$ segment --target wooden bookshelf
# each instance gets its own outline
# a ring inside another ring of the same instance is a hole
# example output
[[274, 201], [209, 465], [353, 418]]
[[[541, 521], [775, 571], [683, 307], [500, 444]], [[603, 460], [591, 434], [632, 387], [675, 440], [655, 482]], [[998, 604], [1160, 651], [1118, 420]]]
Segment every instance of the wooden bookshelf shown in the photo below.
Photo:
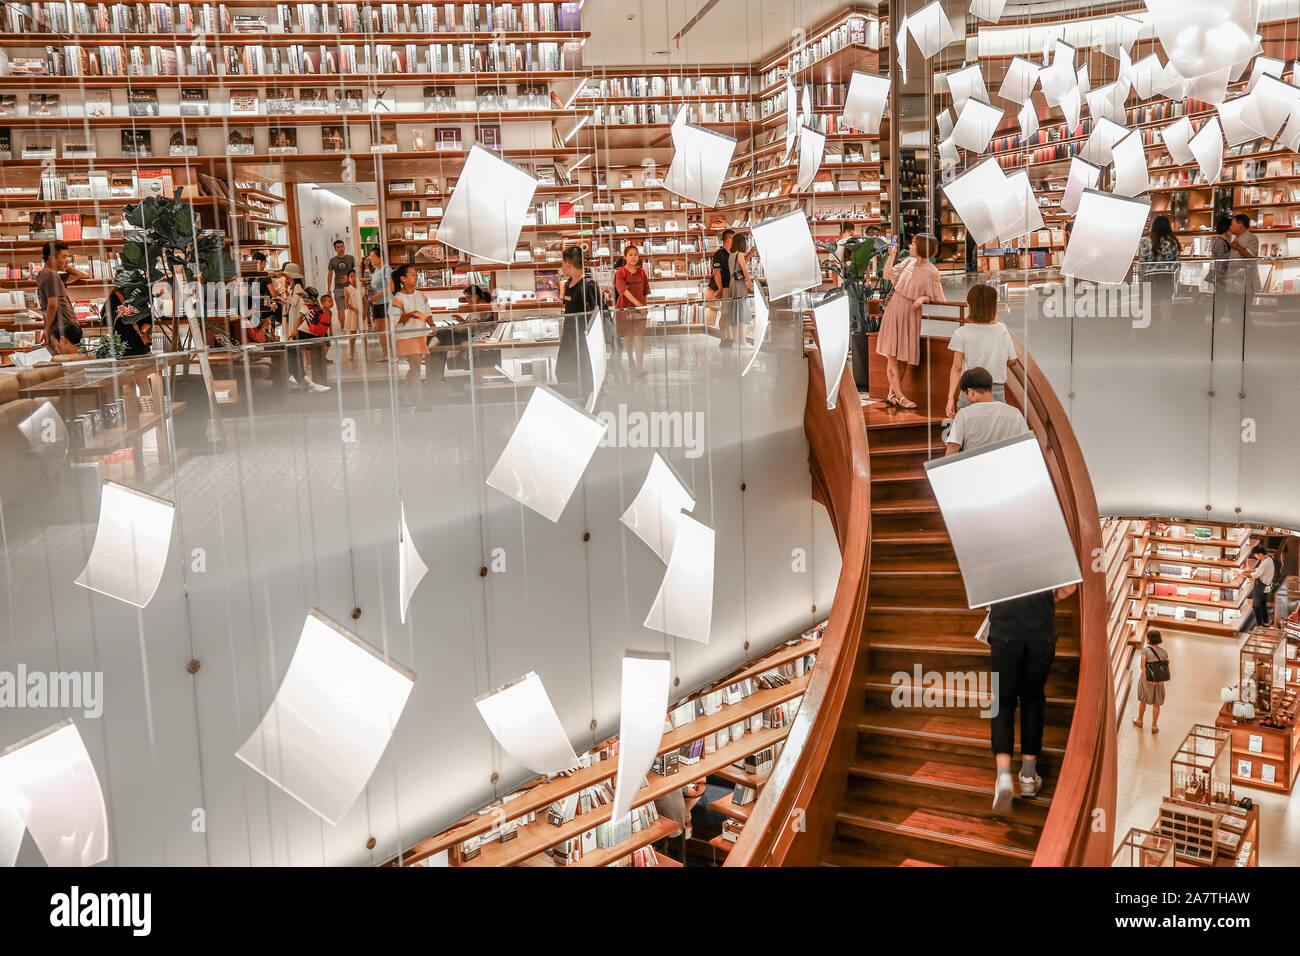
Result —
[[[506, 843], [485, 843], [477, 858], [455, 866], [516, 865], [609, 820], [611, 806], [598, 806], [557, 828], [548, 822], [543, 814], [552, 803], [616, 776], [618, 759], [606, 759], [559, 777], [534, 781], [502, 805], [509, 821], [534, 812], [540, 814], [534, 823], [519, 826], [515, 837]], [[706, 753], [694, 764], [680, 763], [678, 772], [664, 777], [652, 771], [647, 775], [648, 785], [637, 792], [632, 804], [634, 808], [669, 794], [691, 780], [702, 779], [786, 739], [790, 728], [790, 724], [750, 732], [711, 753]], [[810, 671], [778, 687], [757, 690], [736, 704], [723, 704], [717, 713], [702, 716], [664, 734], [657, 753], [668, 753], [802, 695], [810, 678]], [[485, 811], [468, 817], [441, 833], [418, 844], [387, 865], [412, 866], [446, 850], [454, 858], [458, 846], [468, 839], [491, 831], [501, 815]], [[772, 670], [814, 653], [820, 648], [820, 631], [815, 628], [816, 636], [805, 636], [780, 646], [751, 663], [684, 699], [691, 702], [713, 691]], [[613, 860], [630, 853], [623, 842]], [[589, 852], [580, 863], [591, 865]]]

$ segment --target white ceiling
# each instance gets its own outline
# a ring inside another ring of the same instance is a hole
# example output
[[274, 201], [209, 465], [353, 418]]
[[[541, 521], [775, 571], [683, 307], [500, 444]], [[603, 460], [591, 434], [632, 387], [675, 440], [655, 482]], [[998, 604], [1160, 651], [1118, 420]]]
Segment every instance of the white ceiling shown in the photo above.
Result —
[[[705, 6], [709, 0], [587, 0], [582, 10], [583, 29], [593, 33], [584, 50], [585, 61], [590, 67], [659, 64], [675, 67], [687, 67], [699, 64], [750, 63], [786, 47], [794, 28], [810, 28], [849, 4], [844, 0], [719, 0], [681, 40], [678, 50], [671, 38]], [[670, 51], [668, 55], [656, 55], [655, 51]], [[874, 7], [872, 2], [861, 6]]]

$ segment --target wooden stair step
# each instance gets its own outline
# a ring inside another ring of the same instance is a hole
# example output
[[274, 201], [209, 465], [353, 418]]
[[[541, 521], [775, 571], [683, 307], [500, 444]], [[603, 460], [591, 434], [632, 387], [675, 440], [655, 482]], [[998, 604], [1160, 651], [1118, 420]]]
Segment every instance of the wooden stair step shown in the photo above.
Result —
[[994, 865], [1028, 865], [1032, 860], [1040, 832], [1038, 828], [1008, 821], [928, 808], [899, 807], [871, 800], [851, 802], [835, 815], [839, 827], [857, 831], [862, 838], [883, 846], [896, 845], [903, 840], [913, 846], [919, 841], [941, 847], [958, 862]]
[[[945, 654], [963, 654], [988, 656], [989, 650], [987, 645], [974, 640], [972, 636], [961, 634], [942, 634], [925, 637], [900, 636], [872, 639], [868, 643], [873, 650], [888, 651], [933, 651]], [[1072, 634], [1063, 634], [1058, 637], [1055, 655], [1056, 659], [1078, 659], [1081, 655], [1078, 638]]]
[[899, 455], [910, 455], [924, 457], [932, 453], [942, 455], [946, 449], [945, 444], [937, 434], [932, 440], [925, 441], [891, 443], [886, 440], [872, 442], [868, 452], [872, 458]]
[[936, 500], [932, 498], [912, 498], [895, 501], [879, 502], [873, 500], [871, 509], [873, 514], [924, 513], [938, 513], [939, 507]]
[[[965, 747], [984, 754], [990, 754], [990, 722], [977, 716], [952, 715], [897, 709], [865, 713], [858, 727], [859, 734], [903, 741], [912, 746], [927, 744], [940, 747]], [[1044, 728], [1042, 753], [1058, 757], [1064, 754], [1069, 727], [1048, 723]]]

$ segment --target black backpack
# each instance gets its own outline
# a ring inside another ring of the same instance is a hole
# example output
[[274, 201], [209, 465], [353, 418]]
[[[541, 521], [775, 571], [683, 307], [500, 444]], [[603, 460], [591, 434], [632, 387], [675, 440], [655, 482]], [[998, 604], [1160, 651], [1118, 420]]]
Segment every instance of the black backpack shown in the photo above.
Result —
[[[1167, 658], [1158, 657], [1144, 661], [1144, 669], [1147, 682], [1162, 683], [1170, 680], [1170, 673], [1169, 662]], [[1159, 654], [1158, 649], [1153, 649], [1153, 653]]]

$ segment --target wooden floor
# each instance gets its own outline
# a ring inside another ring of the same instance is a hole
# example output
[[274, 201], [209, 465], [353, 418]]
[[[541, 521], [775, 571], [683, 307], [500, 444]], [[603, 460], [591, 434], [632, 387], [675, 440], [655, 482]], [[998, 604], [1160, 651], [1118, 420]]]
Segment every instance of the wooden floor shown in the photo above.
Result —
[[949, 707], [895, 706], [893, 675], [899, 672], [989, 671], [989, 651], [973, 637], [985, 617], [984, 610], [969, 611], [956, 559], [922, 465], [929, 457], [942, 456], [941, 423], [920, 413], [895, 411], [877, 402], [864, 408], [869, 436], [872, 477], [872, 534], [868, 613], [857, 677], [866, 705], [858, 727], [842, 727], [840, 733], [856, 736], [827, 865], [971, 865], [1024, 866], [1031, 862], [1047, 813], [1068, 732], [1078, 675], [1079, 644], [1070, 620], [1072, 600], [1058, 606], [1058, 650], [1047, 687], [1047, 724], [1039, 768], [1045, 784], [1039, 798], [1017, 798], [1008, 817], [992, 815], [994, 766], [990, 745], [990, 721], [979, 716], [983, 700], [958, 696]]

